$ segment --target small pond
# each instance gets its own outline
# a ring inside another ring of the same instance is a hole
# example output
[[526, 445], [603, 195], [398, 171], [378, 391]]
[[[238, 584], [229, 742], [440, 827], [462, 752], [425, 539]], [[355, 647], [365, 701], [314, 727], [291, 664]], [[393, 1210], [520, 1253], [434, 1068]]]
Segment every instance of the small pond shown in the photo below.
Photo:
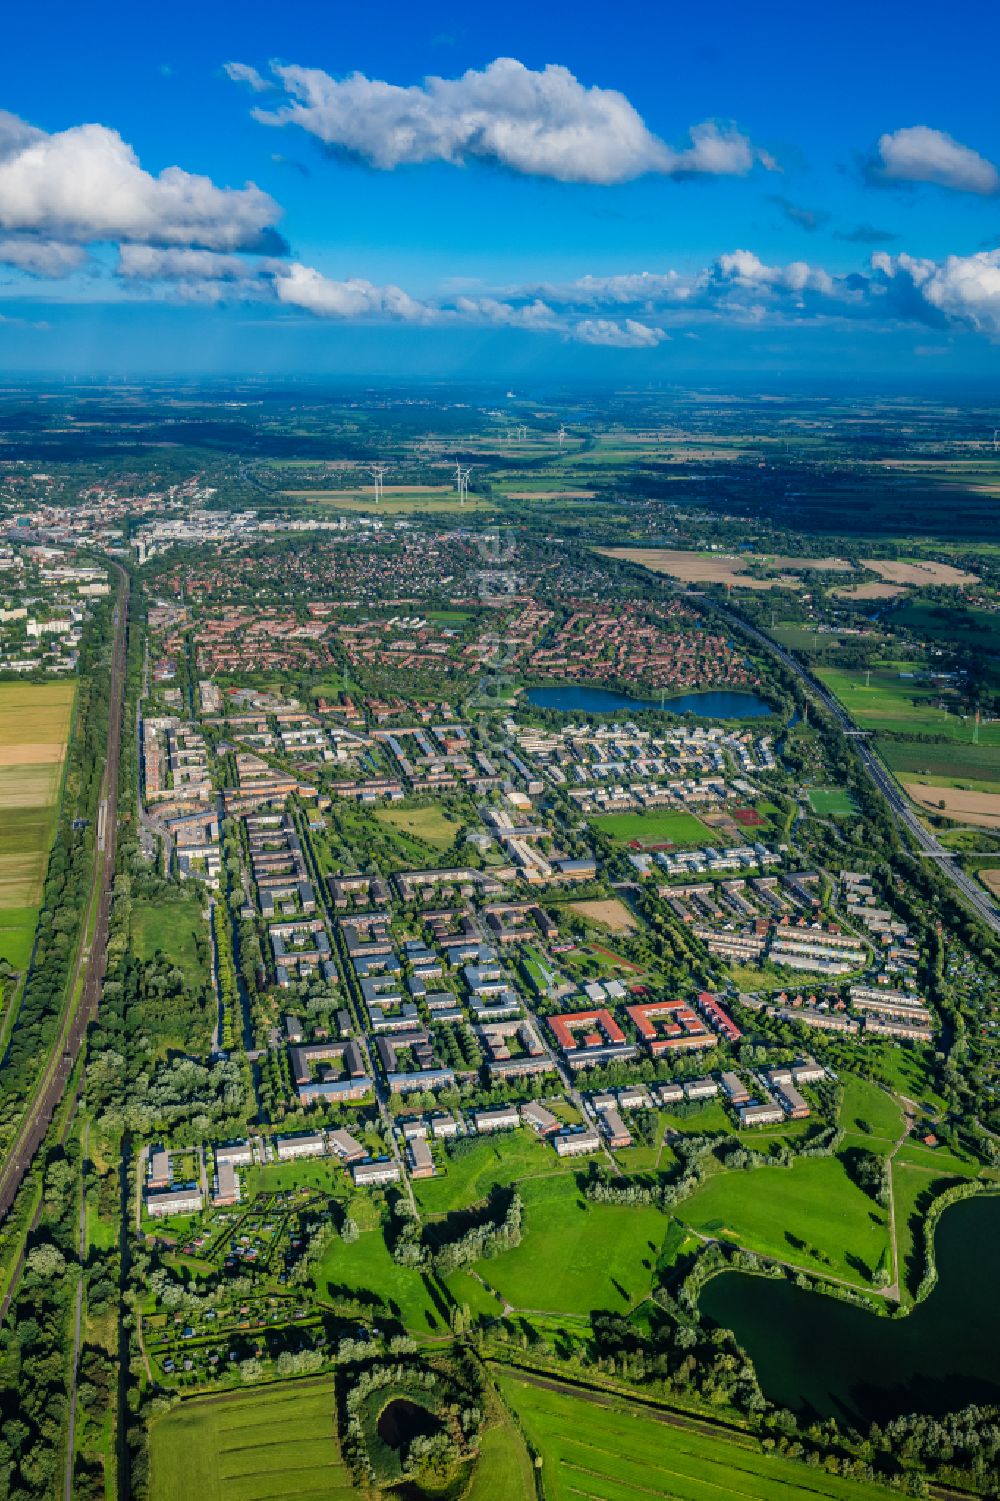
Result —
[[394, 1450], [406, 1450], [415, 1437], [432, 1435], [441, 1425], [428, 1409], [417, 1403], [404, 1398], [397, 1398], [390, 1401], [378, 1416], [377, 1431], [384, 1443]]

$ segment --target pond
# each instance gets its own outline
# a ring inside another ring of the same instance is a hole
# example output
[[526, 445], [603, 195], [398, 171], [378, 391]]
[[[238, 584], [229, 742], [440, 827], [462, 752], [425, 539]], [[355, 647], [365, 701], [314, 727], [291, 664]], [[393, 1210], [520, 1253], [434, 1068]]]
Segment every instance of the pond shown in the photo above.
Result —
[[390, 1401], [378, 1416], [377, 1431], [384, 1443], [394, 1450], [407, 1449], [415, 1437], [432, 1435], [440, 1425], [432, 1413], [422, 1405], [404, 1398], [397, 1398]]
[[929, 1297], [904, 1319], [890, 1321], [833, 1298], [795, 1287], [792, 1283], [729, 1271], [711, 1280], [701, 1293], [700, 1310], [711, 1322], [731, 1329], [753, 1359], [764, 1394], [773, 1402], [808, 1415], [833, 1416], [867, 1424], [918, 1410], [937, 1415], [972, 1403], [1000, 1403], [1000, 1195], [964, 1201], [944, 1211], [935, 1239], [939, 1281]]
[[586, 685], [573, 686], [529, 687], [525, 696], [528, 702], [537, 707], [569, 713], [586, 714], [658, 710], [679, 714], [689, 713], [712, 718], [752, 718], [770, 716], [772, 711], [769, 705], [754, 693], [737, 690], [714, 690], [681, 694], [654, 699], [634, 698], [617, 691]]

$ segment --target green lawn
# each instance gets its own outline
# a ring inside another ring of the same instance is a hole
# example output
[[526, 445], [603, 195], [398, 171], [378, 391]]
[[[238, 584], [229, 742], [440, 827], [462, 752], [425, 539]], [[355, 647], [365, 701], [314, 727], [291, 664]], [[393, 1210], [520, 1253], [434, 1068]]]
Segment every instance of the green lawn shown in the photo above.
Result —
[[30, 958], [37, 914], [36, 907], [22, 908], [0, 908], [0, 957], [15, 969], [21, 971], [25, 969]]
[[948, 1183], [960, 1178], [973, 1178], [976, 1174], [976, 1167], [956, 1158], [944, 1149], [929, 1149], [918, 1143], [907, 1143], [897, 1154], [892, 1166], [894, 1203], [901, 1288], [910, 1294], [914, 1292], [924, 1271], [922, 1250], [923, 1242], [921, 1228], [929, 1203]]
[[854, 1076], [843, 1075], [844, 1096], [839, 1125], [846, 1132], [858, 1132], [869, 1135], [872, 1149], [876, 1150], [887, 1144], [894, 1144], [903, 1130], [903, 1110], [892, 1096], [875, 1084]]
[[599, 1308], [623, 1312], [649, 1294], [652, 1274], [668, 1223], [659, 1210], [646, 1206], [619, 1207], [588, 1203], [579, 1192], [573, 1173], [553, 1178], [531, 1180], [520, 1186], [525, 1208], [525, 1231], [521, 1246], [478, 1264], [478, 1273], [515, 1307], [584, 1316]]
[[594, 826], [616, 842], [623, 843], [636, 840], [644, 844], [670, 843], [684, 847], [695, 847], [718, 844], [718, 835], [693, 814], [682, 811], [668, 810], [604, 815], [593, 820]]
[[854, 815], [858, 812], [857, 804], [849, 792], [840, 788], [809, 788], [807, 794], [812, 810], [816, 815], [837, 817]]
[[416, 1335], [439, 1335], [447, 1331], [447, 1326], [441, 1309], [436, 1306], [423, 1275], [417, 1270], [401, 1267], [392, 1260], [380, 1227], [362, 1231], [355, 1244], [347, 1245], [337, 1236], [327, 1249], [315, 1271], [315, 1283], [322, 1296], [329, 1291], [335, 1302], [337, 1289], [348, 1289], [352, 1292], [371, 1295], [376, 1316], [380, 1305], [384, 1316], [397, 1319]]
[[866, 1287], [888, 1244], [886, 1214], [851, 1181], [837, 1156], [798, 1159], [791, 1168], [767, 1167], [747, 1172], [723, 1172], [713, 1175], [693, 1196], [678, 1206], [678, 1218], [699, 1232], [815, 1272], [840, 1277]]
[[657, 1497], [673, 1501], [884, 1501], [885, 1488], [844, 1479], [779, 1456], [763, 1454], [754, 1439], [662, 1422], [651, 1409], [603, 1397], [597, 1402], [567, 1390], [553, 1391], [539, 1388], [507, 1370], [498, 1375], [499, 1388], [519, 1420], [532, 1447], [541, 1454], [546, 1501], [648, 1501]]
[[199, 1501], [275, 1501], [279, 1498], [322, 1497], [333, 1501], [358, 1495], [341, 1460], [334, 1430], [332, 1381], [328, 1378], [187, 1401], [153, 1420], [150, 1432], [150, 1501], [188, 1501], [196, 1494]]
[[439, 1176], [414, 1183], [414, 1191], [422, 1211], [429, 1216], [444, 1214], [483, 1200], [494, 1184], [507, 1185], [527, 1176], [564, 1173], [568, 1170], [556, 1157], [554, 1151], [528, 1130], [518, 1130], [480, 1141], [468, 1152], [456, 1158], [444, 1157], [445, 1169]]
[[451, 845], [460, 826], [458, 822], [450, 817], [436, 804], [418, 808], [389, 808], [377, 810], [375, 817], [382, 824], [421, 840], [430, 846], [443, 849]]
[[161, 898], [154, 901], [135, 901], [132, 912], [132, 947], [139, 958], [146, 961], [152, 958], [157, 950], [161, 950], [196, 983], [208, 983], [208, 977], [199, 953], [197, 934], [207, 944], [208, 934], [199, 899], [191, 894], [186, 893], [170, 899]]

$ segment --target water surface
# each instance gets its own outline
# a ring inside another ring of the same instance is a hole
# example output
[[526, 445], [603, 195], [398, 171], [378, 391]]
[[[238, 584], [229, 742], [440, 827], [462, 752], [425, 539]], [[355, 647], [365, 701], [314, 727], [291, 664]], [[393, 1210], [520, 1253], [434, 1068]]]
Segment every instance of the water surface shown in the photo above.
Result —
[[740, 690], [714, 690], [666, 696], [662, 699], [634, 698], [617, 691], [589, 685], [528, 688], [525, 696], [528, 702], [537, 707], [569, 713], [587, 714], [660, 710], [678, 714], [689, 713], [712, 718], [752, 718], [768, 716], [772, 713], [771, 707], [754, 693]]
[[1000, 1195], [960, 1202], [945, 1211], [935, 1232], [939, 1281], [929, 1297], [904, 1319], [890, 1320], [786, 1282], [730, 1271], [710, 1280], [701, 1294], [700, 1309], [712, 1322], [730, 1328], [753, 1359], [764, 1394], [775, 1403], [799, 1411], [867, 1423], [918, 1410], [937, 1415], [973, 1403], [1000, 1403]]

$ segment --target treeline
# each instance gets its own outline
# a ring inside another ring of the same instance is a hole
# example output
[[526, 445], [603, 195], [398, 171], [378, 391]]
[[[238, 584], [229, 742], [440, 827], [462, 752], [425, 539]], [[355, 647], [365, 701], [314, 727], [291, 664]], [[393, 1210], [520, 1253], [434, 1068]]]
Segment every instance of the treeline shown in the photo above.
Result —
[[458, 1217], [460, 1229], [449, 1236], [447, 1225], [435, 1225], [430, 1233], [414, 1219], [407, 1200], [399, 1199], [395, 1206], [396, 1218], [402, 1221], [391, 1247], [392, 1258], [403, 1267], [430, 1269], [442, 1275], [482, 1259], [490, 1258], [519, 1245], [522, 1237], [523, 1201], [517, 1191], [494, 1187], [481, 1212], [470, 1225], [467, 1213]]
[[0, 1147], [6, 1148], [12, 1140], [25, 1105], [34, 1088], [58, 1034], [60, 1018], [69, 999], [82, 929], [85, 922], [94, 869], [95, 829], [107, 744], [113, 630], [112, 607], [108, 600], [95, 612], [81, 643], [77, 705], [67, 756], [62, 800], [46, 877], [33, 954], [18, 1013], [0, 1069]]

